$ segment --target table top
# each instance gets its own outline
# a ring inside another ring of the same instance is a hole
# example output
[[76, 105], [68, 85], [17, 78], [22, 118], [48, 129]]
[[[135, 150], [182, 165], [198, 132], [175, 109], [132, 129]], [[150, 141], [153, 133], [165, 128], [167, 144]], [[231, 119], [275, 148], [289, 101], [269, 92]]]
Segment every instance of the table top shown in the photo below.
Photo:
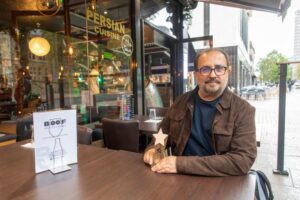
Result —
[[115, 151], [102, 148], [84, 145], [78, 145], [78, 163], [71, 165], [72, 170], [62, 173], [54, 175], [47, 171], [39, 174], [35, 174], [34, 169], [34, 150], [21, 147], [24, 142], [20, 142], [0, 148], [0, 178], [1, 176], [0, 189], [1, 199], [41, 199], [45, 200], [50, 199], [143, 199], [179, 199], [232, 200], [236, 200], [240, 199], [245, 200], [253, 200], [255, 187], [255, 178], [253, 175], [229, 177], [208, 177], [171, 174], [160, 174], [152, 172], [149, 167], [143, 163], [142, 154], [123, 151]]

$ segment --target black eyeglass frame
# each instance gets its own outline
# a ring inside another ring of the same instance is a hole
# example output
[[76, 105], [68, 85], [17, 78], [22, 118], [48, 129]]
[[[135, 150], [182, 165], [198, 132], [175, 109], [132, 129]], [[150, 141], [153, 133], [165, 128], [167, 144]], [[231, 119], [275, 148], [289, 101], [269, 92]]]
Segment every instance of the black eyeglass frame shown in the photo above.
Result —
[[[221, 76], [225, 74], [229, 67], [228, 66], [218, 65], [214, 65], [214, 68], [208, 65], [206, 65], [195, 69], [195, 72], [199, 72], [202, 75], [210, 75], [214, 70], [214, 72], [217, 76]], [[223, 71], [219, 72], [216, 70], [225, 70]], [[205, 72], [204, 70], [209, 70], [209, 72]]]

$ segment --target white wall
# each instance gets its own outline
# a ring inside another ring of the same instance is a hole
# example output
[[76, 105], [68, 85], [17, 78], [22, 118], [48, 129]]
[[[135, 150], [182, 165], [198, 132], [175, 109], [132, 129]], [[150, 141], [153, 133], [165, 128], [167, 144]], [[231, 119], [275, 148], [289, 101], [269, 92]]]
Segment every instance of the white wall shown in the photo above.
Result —
[[211, 35], [213, 35], [214, 42], [214, 46], [216, 47], [227, 46], [234, 46], [239, 44], [240, 36], [240, 9], [227, 7], [224, 6], [212, 5], [209, 7], [211, 8], [210, 13], [210, 31]]
[[[210, 4], [210, 33], [213, 37], [213, 43], [214, 47], [233, 46], [239, 46], [241, 50], [244, 54], [247, 54], [247, 51], [240, 36], [240, 20], [241, 20], [240, 16], [241, 10], [237, 8], [216, 5]], [[199, 3], [196, 9], [191, 12], [193, 12], [192, 16], [193, 16], [192, 24], [189, 28], [190, 37], [199, 37], [204, 36], [204, 30], [203, 3]], [[202, 42], [193, 43], [196, 49], [206, 48]]]

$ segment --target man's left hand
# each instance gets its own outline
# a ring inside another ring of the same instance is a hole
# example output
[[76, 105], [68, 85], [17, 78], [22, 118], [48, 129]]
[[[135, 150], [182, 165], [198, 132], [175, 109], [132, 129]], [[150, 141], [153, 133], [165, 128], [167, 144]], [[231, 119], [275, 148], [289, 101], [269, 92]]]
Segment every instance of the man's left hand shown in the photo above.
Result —
[[176, 157], [174, 156], [169, 156], [164, 158], [154, 166], [150, 169], [153, 171], [159, 173], [177, 173], [176, 164]]

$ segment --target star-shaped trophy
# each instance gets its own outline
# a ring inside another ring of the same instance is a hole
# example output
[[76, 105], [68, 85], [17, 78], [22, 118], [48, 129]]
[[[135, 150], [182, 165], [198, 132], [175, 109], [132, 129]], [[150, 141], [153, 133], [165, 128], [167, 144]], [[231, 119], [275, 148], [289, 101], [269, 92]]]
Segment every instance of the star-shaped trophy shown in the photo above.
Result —
[[165, 149], [168, 135], [164, 134], [163, 133], [161, 128], [157, 134], [153, 134], [154, 139], [155, 137], [155, 142], [154, 146], [155, 150], [155, 153], [153, 157], [153, 165], [155, 165], [162, 159], [167, 156], [166, 147]]

